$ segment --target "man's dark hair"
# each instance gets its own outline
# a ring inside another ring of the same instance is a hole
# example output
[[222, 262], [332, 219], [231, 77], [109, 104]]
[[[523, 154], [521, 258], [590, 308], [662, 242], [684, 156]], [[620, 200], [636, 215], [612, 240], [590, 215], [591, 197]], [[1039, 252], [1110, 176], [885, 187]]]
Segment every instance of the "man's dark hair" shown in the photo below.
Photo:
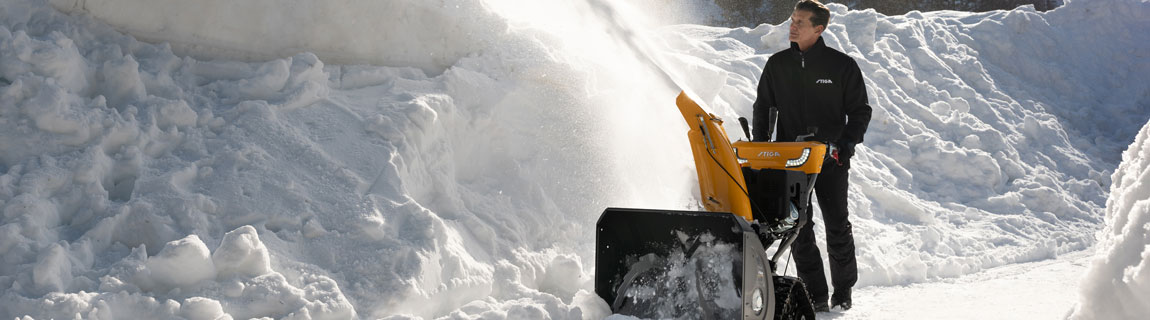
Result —
[[812, 27], [823, 26], [825, 27], [829, 21], [830, 17], [830, 12], [828, 8], [817, 0], [802, 0], [797, 3], [795, 7], [795, 11], [802, 10], [813, 13], [811, 19]]

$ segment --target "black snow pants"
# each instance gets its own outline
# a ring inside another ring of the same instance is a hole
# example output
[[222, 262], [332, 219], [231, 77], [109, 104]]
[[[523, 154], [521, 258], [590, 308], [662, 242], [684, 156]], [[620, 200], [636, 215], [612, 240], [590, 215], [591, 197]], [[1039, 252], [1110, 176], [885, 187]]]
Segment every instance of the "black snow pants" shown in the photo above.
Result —
[[[833, 286], [837, 290], [845, 289], [853, 287], [858, 277], [852, 228], [848, 218], [847, 194], [848, 190], [849, 163], [841, 166], [834, 161], [828, 160], [824, 165], [815, 185], [815, 194], [821, 209], [826, 231], [826, 239]], [[808, 204], [807, 217], [809, 222], [804, 225], [792, 247], [798, 274], [805, 284], [814, 303], [825, 302], [829, 299], [828, 287], [820, 252], [815, 240], [813, 217], [813, 207]]]

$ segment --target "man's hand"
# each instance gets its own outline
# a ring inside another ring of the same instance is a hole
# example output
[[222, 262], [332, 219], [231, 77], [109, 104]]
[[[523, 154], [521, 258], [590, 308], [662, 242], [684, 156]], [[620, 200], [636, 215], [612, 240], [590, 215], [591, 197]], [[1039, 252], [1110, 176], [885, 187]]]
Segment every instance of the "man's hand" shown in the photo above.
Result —
[[839, 166], [843, 165], [852, 157], [854, 153], [855, 145], [853, 142], [844, 141], [840, 141], [834, 144], [837, 148], [837, 156], [835, 157]]

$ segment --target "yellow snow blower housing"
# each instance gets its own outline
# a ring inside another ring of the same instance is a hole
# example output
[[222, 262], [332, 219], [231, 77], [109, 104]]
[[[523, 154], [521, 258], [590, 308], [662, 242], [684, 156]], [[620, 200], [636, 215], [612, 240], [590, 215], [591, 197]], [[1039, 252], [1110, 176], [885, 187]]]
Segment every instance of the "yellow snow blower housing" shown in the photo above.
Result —
[[732, 144], [732, 147], [736, 149], [736, 156], [740, 162], [742, 167], [756, 169], [774, 169], [800, 171], [810, 175], [820, 173], [825, 158], [823, 156], [827, 150], [827, 145], [819, 142], [753, 142], [739, 141]]
[[[817, 141], [780, 142], [730, 142], [719, 118], [707, 112], [684, 93], [680, 93], [675, 101], [689, 128], [687, 132], [698, 177], [702, 205], [707, 211], [607, 208], [597, 222], [595, 290], [611, 307], [614, 312], [649, 318], [777, 319], [813, 318], [813, 311], [801, 280], [775, 274], [779, 259], [797, 236], [807, 217], [799, 213], [807, 209], [816, 179], [833, 146]], [[745, 119], [740, 118], [740, 123], [749, 140], [749, 130]], [[771, 132], [777, 115], [773, 108], [770, 113]], [[769, 259], [766, 250], [777, 243], [778, 247]]]
[[688, 136], [694, 157], [704, 207], [709, 211], [733, 213], [749, 221], [754, 221], [742, 168], [761, 170], [766, 169], [800, 171], [807, 174], [818, 174], [821, 170], [827, 149], [827, 144], [816, 142], [758, 142], [738, 141], [733, 144], [729, 142], [721, 119], [705, 111], [683, 92], [677, 98], [677, 105], [689, 126]]

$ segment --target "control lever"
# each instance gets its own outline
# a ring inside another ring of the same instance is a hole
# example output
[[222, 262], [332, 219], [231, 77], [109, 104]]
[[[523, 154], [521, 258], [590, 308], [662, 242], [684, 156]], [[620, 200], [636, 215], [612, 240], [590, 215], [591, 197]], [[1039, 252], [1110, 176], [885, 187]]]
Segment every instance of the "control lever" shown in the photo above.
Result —
[[767, 124], [768, 126], [766, 131], [767, 137], [763, 141], [774, 141], [774, 133], [777, 126], [778, 114], [778, 110], [775, 106], [768, 109], [768, 120]]
[[747, 119], [744, 117], [739, 117], [738, 120], [742, 129], [743, 129], [744, 133], [747, 138], [748, 142], [752, 140], [751, 135], [749, 129], [749, 125]]

